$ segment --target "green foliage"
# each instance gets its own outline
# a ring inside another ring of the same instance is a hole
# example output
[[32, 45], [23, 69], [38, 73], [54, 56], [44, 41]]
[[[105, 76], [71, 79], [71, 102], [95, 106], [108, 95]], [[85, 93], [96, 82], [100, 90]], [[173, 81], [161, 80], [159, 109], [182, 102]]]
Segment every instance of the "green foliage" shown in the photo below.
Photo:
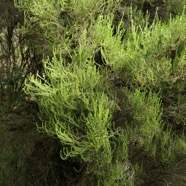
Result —
[[[61, 57], [59, 60], [54, 56], [51, 63], [48, 59], [45, 64], [46, 74], [50, 81], [43, 84], [40, 80], [36, 80], [33, 76], [30, 80], [30, 84], [27, 84], [26, 88], [33, 96], [37, 95], [41, 111], [40, 114], [41, 118], [46, 118], [47, 123], [43, 123], [42, 128], [50, 135], [56, 136], [61, 142], [63, 144], [61, 152], [61, 158], [64, 159], [71, 157], [79, 158], [79, 161], [87, 162], [87, 172], [103, 177], [98, 182], [103, 179], [102, 183], [112, 185], [114, 180], [123, 179], [122, 168], [119, 162], [127, 158], [127, 141], [123, 141], [122, 137], [121, 139], [124, 144], [119, 141], [120, 145], [119, 148], [122, 154], [116, 155], [116, 160], [113, 160], [112, 155], [113, 152], [110, 141], [114, 136], [116, 132], [111, 129], [111, 119], [113, 110], [115, 107], [114, 101], [110, 100], [107, 94], [107, 86], [103, 76], [96, 70], [96, 66], [90, 61], [85, 61], [81, 58], [83, 55], [80, 47], [79, 55], [71, 57], [75, 60], [71, 65], [66, 65]], [[105, 173], [107, 175], [99, 175], [106, 170], [110, 170]], [[116, 163], [112, 165], [112, 161], [116, 161]], [[110, 175], [110, 181], [108, 181], [108, 175]], [[122, 159], [118, 159], [119, 156]]]
[[[146, 168], [145, 157], [149, 158], [154, 167], [161, 167], [163, 171], [170, 170], [170, 166], [175, 166], [186, 155], [185, 120], [185, 83], [186, 51], [185, 47], [186, 39], [186, 16], [183, 10], [181, 0], [175, 11], [171, 8], [175, 3], [168, 1], [133, 1], [134, 6], [128, 7], [131, 2], [119, 0], [84, 1], [80, 0], [62, 1], [56, 0], [52, 2], [47, 0], [32, 1], [28, 0], [22, 1], [16, 0], [17, 8], [24, 10], [24, 24], [19, 31], [26, 38], [23, 47], [18, 49], [17, 53], [25, 54], [29, 53], [29, 57], [34, 56], [36, 60], [36, 66], [42, 63], [43, 70], [37, 71], [26, 81], [25, 90], [39, 106], [39, 114], [38, 130], [46, 133], [60, 142], [60, 157], [64, 162], [71, 161], [79, 164], [80, 173], [85, 177], [78, 180], [80, 186], [85, 178], [86, 184], [105, 186], [120, 185], [135, 185], [140, 179], [144, 183], [145, 179], [142, 173], [149, 175], [151, 171]], [[168, 183], [167, 176], [153, 176], [152, 180], [159, 180], [155, 183]], [[185, 178], [180, 174], [179, 183], [184, 183]], [[69, 186], [78, 183], [73, 183], [69, 181]], [[146, 185], [152, 184], [146, 180]], [[168, 13], [175, 13], [177, 16], [172, 15]], [[2, 34], [1, 41], [5, 38]], [[184, 170], [185, 165], [180, 169]]]
[[[153, 142], [154, 138], [156, 138], [160, 137], [161, 127], [162, 122], [161, 119], [161, 106], [159, 98], [155, 95], [154, 95], [150, 92], [146, 97], [146, 93], [141, 93], [138, 89], [134, 94], [128, 93], [129, 94], [128, 99], [129, 104], [131, 105], [132, 115], [134, 119], [131, 123], [132, 126], [134, 126], [134, 133], [136, 130], [136, 135], [134, 141], [136, 138], [138, 142], [148, 150], [151, 148], [155, 148], [153, 146]], [[144, 114], [142, 116], [141, 112], [142, 113]], [[139, 135], [139, 139], [137, 139], [138, 137]]]

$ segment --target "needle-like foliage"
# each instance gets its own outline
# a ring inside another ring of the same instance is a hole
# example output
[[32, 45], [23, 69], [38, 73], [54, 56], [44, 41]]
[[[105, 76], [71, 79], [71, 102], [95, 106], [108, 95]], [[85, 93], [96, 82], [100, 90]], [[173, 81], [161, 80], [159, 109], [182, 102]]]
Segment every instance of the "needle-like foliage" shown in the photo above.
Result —
[[[175, 17], [166, 13], [165, 20], [160, 18], [165, 14], [159, 15], [162, 10], [169, 10], [171, 3], [167, 1], [162, 2], [148, 1], [134, 2], [135, 7], [127, 7], [127, 3], [112, 0], [92, 1], [85, 0], [57, 1], [42, 0], [34, 1], [27, 0], [21, 2], [17, 1], [17, 7], [25, 9], [25, 20], [24, 25], [20, 31], [28, 38], [26, 45], [32, 48], [43, 58], [43, 74], [33, 75], [26, 81], [25, 88], [26, 93], [31, 95], [39, 107], [39, 117], [41, 122], [38, 126], [39, 131], [43, 131], [54, 138], [58, 139], [61, 145], [60, 156], [63, 160], [73, 161], [80, 164], [80, 172], [84, 175], [86, 184], [105, 186], [122, 185], [138, 185], [138, 180], [143, 180], [145, 176], [139, 174], [141, 168], [148, 176], [152, 172], [147, 168], [148, 160], [156, 167], [161, 167], [163, 171], [176, 164], [186, 155], [185, 122], [186, 99], [184, 94], [186, 90], [185, 76], [186, 63], [185, 50], [186, 38], [186, 17], [184, 9]], [[167, 183], [168, 176], [163, 177], [160, 174], [152, 177], [158, 183]], [[148, 7], [154, 11], [153, 20], [148, 11]], [[180, 173], [180, 183], [184, 183], [185, 179]], [[146, 160], [141, 160], [141, 156], [146, 157]], [[121, 15], [116, 17], [116, 12]], [[144, 9], [138, 10], [140, 6]], [[79, 183], [83, 182], [80, 178]], [[159, 7], [161, 11], [157, 12]], [[151, 183], [147, 181], [147, 185]]]

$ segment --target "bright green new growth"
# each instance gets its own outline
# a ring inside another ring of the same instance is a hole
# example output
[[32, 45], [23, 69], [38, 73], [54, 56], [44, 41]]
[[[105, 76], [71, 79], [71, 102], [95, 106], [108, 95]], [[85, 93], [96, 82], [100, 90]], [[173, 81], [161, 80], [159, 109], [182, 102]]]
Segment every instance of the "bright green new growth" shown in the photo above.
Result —
[[[102, 51], [107, 63], [112, 66], [118, 76], [122, 77], [125, 81], [139, 85], [142, 87], [153, 87], [160, 83], [164, 81], [169, 81], [176, 77], [171, 77], [172, 72], [179, 78], [184, 76], [185, 62], [184, 55], [185, 57], [185, 47], [184, 47], [186, 27], [186, 16], [183, 15], [170, 21], [168, 25], [160, 22], [155, 22], [149, 29], [147, 25], [135, 25], [131, 19], [131, 28], [129, 29], [122, 42], [120, 39], [124, 33], [125, 30], [120, 30], [120, 24], [118, 30], [118, 35], [115, 37], [113, 37], [113, 31], [111, 27], [112, 23], [112, 18], [102, 19], [98, 19], [93, 31], [94, 35], [93, 39], [94, 39], [96, 43], [103, 47], [103, 51]], [[171, 56], [175, 49], [176, 53], [179, 57], [172, 61]]]
[[[95, 174], [98, 176], [107, 169], [106, 176], [110, 177], [110, 181], [107, 183], [123, 178], [124, 173], [120, 164], [118, 161], [127, 159], [127, 141], [123, 141], [126, 143], [120, 145], [121, 154], [116, 155], [116, 160], [113, 159], [113, 151], [110, 140], [113, 138], [116, 132], [111, 129], [111, 120], [113, 111], [116, 105], [107, 95], [107, 86], [104, 77], [97, 71], [95, 66], [92, 61], [78, 61], [81, 56], [73, 56], [77, 61], [74, 60], [72, 64], [66, 65], [62, 58], [58, 59], [54, 55], [52, 62], [48, 60], [45, 61], [46, 76], [49, 80], [47, 83], [47, 79], [44, 84], [39, 80], [32, 77], [29, 84], [27, 84], [27, 90], [38, 98], [37, 102], [39, 103], [41, 111], [39, 116], [43, 119], [46, 119], [41, 128], [49, 134], [57, 137], [60, 141], [62, 145], [61, 156], [62, 159], [66, 159], [70, 157], [78, 158], [79, 160], [87, 163], [87, 172]], [[112, 161], [116, 161], [115, 165]], [[122, 159], [117, 159], [117, 156]], [[120, 143], [124, 140], [122, 138]]]
[[[130, 150], [141, 148], [153, 158], [163, 162], [168, 163], [176, 159], [176, 154], [183, 155], [186, 153], [186, 141], [184, 136], [180, 136], [174, 139], [171, 130], [165, 124], [163, 118], [163, 105], [162, 100], [165, 83], [173, 84], [178, 79], [182, 79], [185, 74], [184, 70], [186, 65], [184, 44], [185, 40], [186, 17], [184, 14], [172, 20], [168, 24], [164, 24], [157, 20], [150, 26], [146, 24], [138, 25], [131, 18], [130, 29], [125, 33], [121, 22], [117, 27], [115, 36], [113, 33], [114, 29], [113, 24], [114, 16], [112, 13], [108, 15], [97, 15], [105, 11], [105, 7], [98, 9], [94, 8], [101, 4], [94, 1], [70, 1], [71, 10], [75, 15], [69, 18], [67, 26], [64, 28], [64, 21], [56, 18], [55, 6], [47, 1], [43, 1], [41, 5], [39, 0], [37, 6], [32, 7], [30, 11], [38, 16], [43, 9], [44, 12], [43, 6], [49, 7], [47, 15], [41, 14], [41, 21], [38, 23], [44, 32], [43, 38], [48, 42], [43, 51], [49, 51], [49, 54], [45, 53], [44, 68], [45, 78], [32, 76], [26, 84], [26, 91], [34, 97], [39, 106], [40, 112], [40, 117], [43, 122], [39, 129], [43, 130], [52, 136], [56, 137], [61, 143], [61, 158], [65, 160], [72, 158], [86, 166], [85, 170], [86, 174], [90, 175], [89, 182], [92, 180], [93, 185], [134, 185], [135, 170], [130, 161]], [[106, 61], [105, 69], [98, 65], [94, 60], [96, 48], [100, 49], [102, 57]], [[113, 121], [115, 112], [121, 112], [121, 115], [126, 115], [125, 120], [117, 127], [117, 121]], [[65, 10], [69, 8], [68, 2], [56, 1], [61, 5], [61, 9]], [[118, 88], [114, 83], [114, 79], [119, 79], [126, 84]], [[180, 106], [185, 109], [185, 99], [181, 96]], [[89, 16], [85, 17], [82, 13], [81, 9], [85, 10]], [[180, 84], [177, 88], [182, 92], [184, 85]], [[108, 8], [112, 7], [114, 1], [109, 1]], [[67, 53], [70, 57], [70, 62], [65, 58]], [[173, 58], [171, 51], [177, 51]], [[164, 111], [174, 115], [173, 111]], [[121, 95], [117, 97], [118, 91]], [[36, 17], [34, 22], [38, 21]]]

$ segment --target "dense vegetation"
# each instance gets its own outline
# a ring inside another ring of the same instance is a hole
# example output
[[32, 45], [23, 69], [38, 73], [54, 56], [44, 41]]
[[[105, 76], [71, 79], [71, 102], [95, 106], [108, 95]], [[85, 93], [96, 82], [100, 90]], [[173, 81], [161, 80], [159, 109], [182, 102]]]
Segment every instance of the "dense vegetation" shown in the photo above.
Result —
[[53, 1], [45, 0], [7, 0], [6, 2], [1, 0], [0, 5], [0, 60], [0, 130], [1, 136], [0, 145], [1, 149], [0, 160], [0, 185], [75, 185], [79, 186], [90, 185], [95, 186], [176, 185], [181, 186], [186, 184], [186, 136], [186, 25], [185, 0], [176, 1], [162, 0], [99, 0], [57, 0]]

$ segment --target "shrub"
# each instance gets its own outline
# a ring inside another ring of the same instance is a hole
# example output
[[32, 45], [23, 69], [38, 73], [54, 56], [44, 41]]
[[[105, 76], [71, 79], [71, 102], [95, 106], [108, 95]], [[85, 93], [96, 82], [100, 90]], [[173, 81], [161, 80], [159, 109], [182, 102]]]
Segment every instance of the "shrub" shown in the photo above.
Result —
[[[33, 76], [26, 82], [25, 91], [33, 96], [39, 107], [39, 115], [42, 125], [38, 124], [38, 129], [58, 139], [61, 143], [60, 158], [78, 162], [81, 166], [82, 174], [86, 175], [86, 183], [94, 185], [133, 185], [138, 182], [138, 166], [133, 159], [137, 151], [141, 151], [143, 155], [149, 157], [153, 163], [157, 162], [163, 167], [168, 167], [184, 157], [186, 150], [184, 133], [185, 125], [184, 112], [177, 110], [185, 109], [185, 99], [184, 95], [185, 85], [185, 12], [166, 22], [161, 22], [157, 16], [149, 25], [149, 19], [136, 9], [126, 8], [129, 12], [128, 16], [130, 24], [126, 26], [122, 19], [118, 23], [115, 17], [115, 11], [122, 1], [117, 1], [118, 5], [112, 1], [77, 1], [57, 1], [53, 3], [46, 0], [34, 2], [26, 0], [24, 4], [19, 3], [26, 11], [25, 26], [22, 30], [25, 35], [37, 36], [33, 40], [28, 40], [35, 48], [39, 54], [43, 54], [44, 75]], [[177, 136], [175, 122], [182, 125]], [[166, 182], [160, 176], [156, 176], [159, 182]], [[133, 11], [140, 16], [133, 20]], [[179, 178], [183, 184], [185, 178]], [[86, 14], [82, 14], [83, 9]]]

